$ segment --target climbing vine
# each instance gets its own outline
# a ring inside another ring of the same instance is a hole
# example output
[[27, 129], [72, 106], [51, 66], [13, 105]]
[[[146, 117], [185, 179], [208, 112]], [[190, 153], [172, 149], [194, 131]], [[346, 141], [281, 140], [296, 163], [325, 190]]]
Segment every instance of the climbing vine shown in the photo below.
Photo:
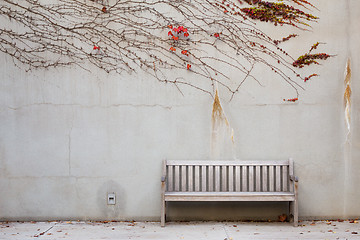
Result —
[[[300, 90], [305, 88], [299, 83], [306, 82], [319, 74], [314, 73], [303, 77], [299, 69], [311, 64], [319, 64], [318, 60], [325, 60], [331, 56], [325, 53], [313, 53], [320, 43], [315, 44], [309, 52], [297, 58], [293, 58], [280, 46], [283, 42], [295, 39], [299, 34], [292, 33], [279, 40], [274, 39], [264, 31], [257, 27], [256, 21], [270, 22], [277, 27], [288, 25], [298, 30], [309, 30], [311, 24], [319, 19], [308, 11], [317, 10], [310, 2], [303, 0], [272, 1], [254, 0], [175, 0], [171, 1], [159, 0], [56, 0], [52, 1], [40, 0], [1, 0], [0, 5], [0, 51], [12, 57], [15, 64], [26, 70], [74, 65], [89, 71], [94, 67], [102, 69], [107, 72], [128, 73], [143, 71], [161, 82], [172, 84], [182, 93], [182, 86], [194, 87], [213, 96], [215, 83], [224, 88], [230, 93], [232, 99], [246, 81], [252, 80], [261, 85], [261, 77], [255, 75], [255, 69], [265, 68], [271, 71], [288, 85], [293, 91], [294, 98], [287, 99], [292, 102], [298, 100]], [[204, 87], [204, 82], [208, 83], [210, 87]]]

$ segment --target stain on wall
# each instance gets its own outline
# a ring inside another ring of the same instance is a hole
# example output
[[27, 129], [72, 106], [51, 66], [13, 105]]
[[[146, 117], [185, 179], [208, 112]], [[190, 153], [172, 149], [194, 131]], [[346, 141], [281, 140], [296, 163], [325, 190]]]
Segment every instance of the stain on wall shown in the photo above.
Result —
[[351, 129], [351, 96], [352, 92], [351, 87], [351, 73], [350, 58], [349, 58], [346, 65], [345, 76], [345, 82], [344, 80], [345, 86], [344, 100], [345, 112], [345, 119], [347, 131], [346, 140], [349, 141], [349, 136]]
[[223, 109], [220, 101], [218, 88], [216, 91], [213, 104], [212, 113], [211, 144], [211, 156], [213, 159], [230, 158], [235, 158], [234, 143], [235, 143], [234, 138], [234, 131], [231, 127]]

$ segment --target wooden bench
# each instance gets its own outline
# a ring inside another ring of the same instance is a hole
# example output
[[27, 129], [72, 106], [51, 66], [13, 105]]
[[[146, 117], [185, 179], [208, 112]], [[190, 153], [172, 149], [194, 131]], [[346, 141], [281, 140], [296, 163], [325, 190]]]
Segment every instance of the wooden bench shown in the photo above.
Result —
[[298, 226], [298, 195], [297, 186], [298, 178], [294, 176], [294, 168], [293, 159], [281, 161], [215, 161], [164, 160], [163, 164], [163, 174], [161, 180], [161, 226], [165, 226], [166, 202], [175, 201], [284, 201], [289, 202], [289, 210], [294, 226]]

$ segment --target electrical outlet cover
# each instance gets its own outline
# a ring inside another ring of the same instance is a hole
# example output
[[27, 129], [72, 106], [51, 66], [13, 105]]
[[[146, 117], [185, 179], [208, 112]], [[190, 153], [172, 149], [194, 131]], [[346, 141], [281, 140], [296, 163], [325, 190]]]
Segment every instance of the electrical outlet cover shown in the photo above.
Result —
[[116, 203], [116, 197], [115, 193], [108, 193], [107, 202], [108, 205], [115, 205]]

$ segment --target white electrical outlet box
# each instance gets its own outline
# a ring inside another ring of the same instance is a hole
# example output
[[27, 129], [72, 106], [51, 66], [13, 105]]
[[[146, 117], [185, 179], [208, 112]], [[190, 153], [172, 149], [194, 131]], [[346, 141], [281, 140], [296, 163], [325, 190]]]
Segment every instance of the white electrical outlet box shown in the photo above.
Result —
[[114, 193], [108, 193], [107, 198], [107, 204], [110, 205], [115, 205], [116, 203], [116, 194]]

